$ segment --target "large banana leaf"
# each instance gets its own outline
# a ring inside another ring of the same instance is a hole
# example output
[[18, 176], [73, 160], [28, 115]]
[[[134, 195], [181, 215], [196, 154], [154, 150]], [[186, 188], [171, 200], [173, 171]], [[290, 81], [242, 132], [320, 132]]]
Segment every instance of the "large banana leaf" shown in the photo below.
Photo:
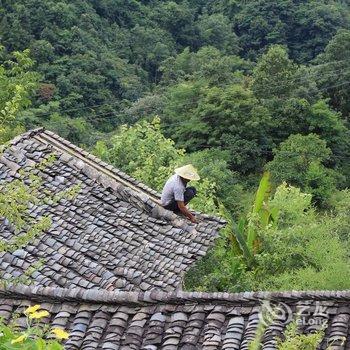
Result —
[[255, 213], [259, 213], [263, 208], [264, 204], [265, 201], [265, 204], [268, 200], [270, 193], [271, 189], [270, 174], [267, 170], [263, 175], [262, 179], [260, 181], [259, 187], [256, 193], [253, 209], [254, 214]]
[[249, 265], [253, 263], [254, 259], [252, 252], [252, 250], [248, 247], [244, 233], [245, 225], [245, 221], [244, 219], [240, 219], [238, 223], [238, 225], [234, 223], [233, 224], [233, 232], [240, 247], [244, 257], [248, 263]]
[[[267, 207], [263, 207], [267, 205], [267, 204], [271, 189], [270, 177], [270, 173], [266, 171], [263, 176], [260, 182], [259, 187], [256, 193], [255, 199], [252, 212], [252, 216], [254, 217], [258, 215], [260, 219], [261, 225], [266, 226], [270, 219], [270, 213]], [[248, 227], [247, 241], [247, 245], [251, 252], [253, 252], [257, 236], [255, 228], [251, 226]]]

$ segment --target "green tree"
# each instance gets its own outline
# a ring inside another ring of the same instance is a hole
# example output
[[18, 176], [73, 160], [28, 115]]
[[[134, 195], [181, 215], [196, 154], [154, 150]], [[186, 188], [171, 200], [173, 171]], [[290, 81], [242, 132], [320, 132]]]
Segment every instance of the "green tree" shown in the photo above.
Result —
[[287, 51], [281, 46], [274, 46], [269, 49], [269, 51], [260, 58], [255, 69], [254, 68], [252, 89], [257, 97], [260, 98], [285, 97], [290, 95], [291, 91], [295, 88], [295, 80], [298, 67], [293, 61], [289, 59]]
[[151, 187], [157, 190], [161, 190], [165, 182], [174, 169], [178, 164], [179, 160], [183, 155], [185, 151], [176, 149], [173, 141], [164, 137], [160, 131], [160, 123], [159, 119], [155, 119], [152, 123], [144, 122], [138, 123], [131, 127], [125, 125], [120, 128], [110, 140], [106, 143], [102, 141], [98, 142], [96, 146], [97, 155], [134, 177], [147, 184]]
[[317, 58], [318, 65], [316, 71], [319, 78], [318, 83], [324, 94], [330, 97], [332, 106], [337, 110], [342, 112], [342, 114], [349, 122], [350, 110], [350, 94], [349, 90], [350, 72], [350, 64], [349, 60], [350, 50], [350, 30], [340, 30], [332, 39], [328, 44], [323, 53], [320, 54]]
[[123, 25], [127, 26], [135, 24], [143, 14], [142, 12], [142, 8], [139, 1], [133, 0], [127, 2], [127, 3], [121, 0], [93, 0], [92, 3], [93, 7], [99, 15], [100, 15], [118, 23], [118, 25]]
[[168, 103], [164, 112], [169, 125], [165, 124], [166, 135], [173, 137], [177, 144], [191, 151], [196, 151], [204, 147], [216, 147], [225, 149], [229, 152], [231, 169], [242, 173], [260, 169], [263, 163], [263, 154], [266, 148], [271, 147], [271, 140], [268, 135], [271, 127], [271, 119], [268, 110], [262, 106], [249, 90], [237, 84], [226, 87], [204, 87], [199, 84], [189, 83], [182, 83], [169, 90]]
[[63, 138], [71, 140], [74, 144], [78, 144], [85, 145], [90, 144], [94, 142], [98, 135], [90, 123], [88, 123], [83, 117], [75, 118], [64, 117], [56, 113], [52, 113], [49, 119], [45, 118], [41, 123], [42, 126], [49, 130], [58, 134]]
[[[1, 62], [0, 67], [0, 144], [1, 144], [9, 140], [22, 130], [18, 122], [18, 116], [21, 111], [30, 105], [30, 99], [35, 92], [38, 86], [39, 75], [31, 70], [34, 63], [29, 57], [29, 49], [22, 52], [17, 51], [13, 52], [9, 58]], [[3, 53], [4, 48], [0, 45], [0, 54]]]
[[174, 57], [170, 57], [162, 63], [161, 70], [163, 74], [161, 84], [167, 86], [184, 81], [203, 81], [203, 85], [207, 83], [212, 86], [221, 86], [242, 80], [242, 78], [239, 73], [251, 70], [252, 63], [246, 61], [237, 56], [230, 55], [226, 55], [216, 48], [209, 46], [204, 46], [196, 52], [191, 52], [189, 48], [187, 48]]
[[314, 201], [321, 205], [325, 205], [330, 197], [335, 188], [337, 182], [337, 178], [334, 172], [330, 169], [326, 168], [323, 164], [331, 155], [331, 151], [327, 146], [325, 141], [321, 139], [315, 134], [310, 134], [305, 136], [299, 134], [292, 135], [285, 141], [280, 144], [279, 148], [274, 151], [275, 156], [273, 160], [266, 165], [271, 172], [273, 178], [276, 183], [281, 183], [285, 181], [293, 186], [297, 186], [309, 193], [313, 195]]
[[234, 16], [235, 30], [239, 37], [241, 46], [245, 56], [250, 58], [254, 58], [265, 49], [266, 46], [273, 44], [287, 44], [288, 28], [287, 20], [293, 15], [293, 11], [295, 7], [291, 0], [273, 1], [266, 1], [257, 0], [240, 4], [240, 11]]
[[31, 55], [37, 64], [49, 63], [53, 61], [55, 57], [54, 50], [54, 46], [49, 42], [45, 40], [36, 40], [31, 42], [29, 49], [30, 49]]
[[169, 32], [180, 47], [183, 47], [195, 45], [195, 40], [194, 35], [195, 33], [193, 23], [194, 19], [194, 15], [195, 9], [191, 9], [187, 1], [183, 1], [179, 3], [175, 1], [160, 1], [162, 2], [157, 2], [150, 13], [150, 17], [154, 22], [159, 24], [162, 28]]
[[347, 176], [346, 165], [350, 150], [348, 134], [349, 132], [341, 118], [340, 114], [331, 109], [326, 100], [318, 100], [314, 103], [310, 102], [306, 99], [302, 98], [289, 98], [282, 101], [278, 100], [274, 101], [272, 99], [264, 102], [264, 104], [270, 111], [272, 120], [274, 121], [270, 134], [274, 145], [278, 145], [285, 140], [290, 134], [298, 134], [307, 135], [311, 133], [317, 134], [321, 138], [326, 141], [328, 147], [332, 150], [332, 154], [328, 163], [333, 168], [338, 170]]
[[307, 62], [311, 60], [321, 53], [337, 30], [344, 28], [349, 28], [350, 23], [349, 10], [349, 5], [342, 1], [332, 1], [323, 0], [319, 1], [304, 1], [298, 2], [297, 6], [294, 6], [293, 17], [289, 19], [293, 22], [292, 26], [288, 24], [288, 45], [294, 58], [299, 62]]
[[[140, 5], [135, 1], [116, 8], [116, 4], [109, 1], [101, 2], [100, 7], [96, 3], [86, 1], [66, 3], [47, 0], [41, 0], [36, 2], [32, 0], [21, 0], [16, 2], [6, 1], [3, 5], [4, 10], [0, 28], [2, 40], [7, 50], [31, 48], [33, 57], [37, 60], [36, 70], [43, 76], [43, 82], [51, 84], [54, 88], [54, 93], [51, 99], [60, 102], [59, 114], [71, 118], [82, 117], [103, 130], [111, 129], [121, 123], [116, 116], [128, 102], [138, 99], [148, 88], [148, 73], [143, 70], [139, 64], [128, 63], [136, 56], [137, 47], [135, 47], [135, 54], [131, 53], [132, 39], [131, 27], [126, 32], [115, 23], [109, 23], [111, 16], [118, 19], [123, 23], [130, 21], [124, 16], [131, 10], [127, 17], [141, 17]], [[33, 106], [41, 110], [46, 101], [33, 97]], [[147, 50], [153, 50], [153, 46], [149, 46]], [[95, 10], [94, 6], [98, 7], [99, 13]]]
[[154, 83], [160, 79], [158, 78], [160, 63], [175, 53], [175, 45], [170, 35], [164, 30], [157, 28], [150, 28], [137, 26], [132, 29], [132, 38], [131, 49], [133, 53], [131, 61], [136, 63], [149, 72], [149, 78]]
[[206, 12], [211, 14], [216, 13], [222, 13], [226, 15], [231, 21], [237, 12], [239, 7], [239, 1], [237, 0], [214, 0], [209, 2], [204, 0], [191, 0], [191, 2], [198, 6], [199, 3], [202, 8], [203, 8], [203, 12], [206, 13]]
[[232, 25], [227, 17], [222, 14], [213, 14], [211, 15], [203, 14], [196, 23], [199, 33], [200, 46], [211, 46], [215, 47], [223, 52], [231, 54], [238, 54], [239, 48], [238, 39], [236, 35], [233, 31]]
[[176, 141], [179, 147], [185, 147], [190, 151], [197, 150], [204, 141], [208, 131], [207, 125], [199, 120], [198, 116], [195, 113], [199, 106], [204, 93], [203, 92], [204, 88], [200, 82], [183, 82], [169, 88], [165, 93], [166, 103], [163, 112], [163, 128], [165, 135]]

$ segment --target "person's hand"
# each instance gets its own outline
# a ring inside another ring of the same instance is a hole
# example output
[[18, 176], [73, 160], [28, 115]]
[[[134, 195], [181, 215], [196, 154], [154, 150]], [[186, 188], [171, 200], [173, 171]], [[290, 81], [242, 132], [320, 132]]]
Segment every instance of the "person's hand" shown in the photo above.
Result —
[[197, 224], [198, 223], [195, 217], [193, 215], [190, 219], [191, 222], [195, 224]]

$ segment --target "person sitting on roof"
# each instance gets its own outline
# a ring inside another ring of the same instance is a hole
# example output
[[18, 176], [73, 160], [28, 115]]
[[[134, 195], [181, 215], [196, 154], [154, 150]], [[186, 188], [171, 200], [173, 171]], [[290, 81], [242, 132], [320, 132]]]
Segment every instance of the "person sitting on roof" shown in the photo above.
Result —
[[197, 222], [194, 215], [186, 208], [186, 205], [196, 196], [197, 192], [195, 187], [186, 187], [189, 181], [197, 181], [200, 179], [197, 170], [190, 164], [185, 166], [175, 169], [175, 174], [170, 177], [165, 184], [162, 192], [161, 199], [161, 203], [164, 208], [172, 211], [175, 213], [182, 213], [193, 223]]

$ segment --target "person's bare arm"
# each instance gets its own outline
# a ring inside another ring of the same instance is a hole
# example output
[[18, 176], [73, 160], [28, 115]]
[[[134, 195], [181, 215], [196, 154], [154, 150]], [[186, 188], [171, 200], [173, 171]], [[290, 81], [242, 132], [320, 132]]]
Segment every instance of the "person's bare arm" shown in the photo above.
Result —
[[188, 210], [184, 202], [182, 201], [177, 201], [178, 206], [181, 212], [193, 223], [197, 223], [195, 216]]

